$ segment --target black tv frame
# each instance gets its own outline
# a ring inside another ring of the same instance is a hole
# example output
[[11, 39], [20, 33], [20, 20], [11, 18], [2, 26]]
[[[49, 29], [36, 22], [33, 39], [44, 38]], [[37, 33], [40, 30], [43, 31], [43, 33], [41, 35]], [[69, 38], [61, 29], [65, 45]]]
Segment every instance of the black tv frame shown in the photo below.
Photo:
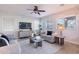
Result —
[[31, 23], [25, 22], [19, 22], [19, 29], [31, 29]]

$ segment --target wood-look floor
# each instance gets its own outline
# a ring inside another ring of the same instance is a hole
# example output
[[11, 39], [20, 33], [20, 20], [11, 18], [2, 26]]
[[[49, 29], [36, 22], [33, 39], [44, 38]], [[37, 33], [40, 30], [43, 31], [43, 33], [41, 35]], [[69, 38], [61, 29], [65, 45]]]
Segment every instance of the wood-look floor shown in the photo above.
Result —
[[66, 42], [65, 43], [60, 50], [55, 53], [57, 54], [79, 54], [79, 45], [74, 44]]

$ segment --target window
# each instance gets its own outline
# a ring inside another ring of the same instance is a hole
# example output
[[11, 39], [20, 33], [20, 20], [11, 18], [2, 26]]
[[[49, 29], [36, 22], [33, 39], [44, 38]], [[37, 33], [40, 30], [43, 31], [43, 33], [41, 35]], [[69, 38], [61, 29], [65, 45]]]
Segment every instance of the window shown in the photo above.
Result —
[[36, 20], [34, 22], [34, 30], [39, 30], [39, 22], [40, 21]]

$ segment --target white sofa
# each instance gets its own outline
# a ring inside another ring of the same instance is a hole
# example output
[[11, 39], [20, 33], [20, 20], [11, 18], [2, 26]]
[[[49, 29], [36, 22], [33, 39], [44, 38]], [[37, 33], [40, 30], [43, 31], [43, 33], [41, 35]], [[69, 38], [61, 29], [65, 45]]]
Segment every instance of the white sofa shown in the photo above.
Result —
[[47, 31], [43, 34], [42, 33], [42, 38], [46, 41], [53, 44], [54, 42], [54, 38], [53, 34], [55, 32], [51, 31], [49, 31], [53, 33], [50, 34], [48, 34]]
[[52, 44], [54, 43], [54, 36], [53, 35], [49, 36], [51, 35], [42, 35], [42, 37], [44, 40], [45, 41], [46, 41]]

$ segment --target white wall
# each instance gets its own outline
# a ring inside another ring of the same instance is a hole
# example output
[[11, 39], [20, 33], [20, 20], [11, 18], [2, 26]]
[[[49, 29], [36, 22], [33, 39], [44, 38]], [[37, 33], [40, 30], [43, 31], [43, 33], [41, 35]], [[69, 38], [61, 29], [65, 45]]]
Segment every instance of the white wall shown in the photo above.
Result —
[[9, 16], [3, 15], [5, 16], [0, 16], [0, 33], [3, 33], [9, 35], [13, 37], [16, 37], [17, 35], [18, 30], [19, 32], [19, 22], [28, 22], [32, 23], [32, 27], [34, 31], [34, 21], [36, 21], [38, 19], [29, 17], [27, 18], [28, 17], [24, 18], [17, 16]]
[[[54, 22], [54, 25], [53, 28], [56, 30], [56, 20], [60, 18], [65, 18], [65, 17], [71, 16], [73, 15], [76, 16], [76, 26], [75, 26], [74, 30], [68, 30], [68, 29], [66, 29], [64, 30], [63, 35], [65, 35], [65, 39], [66, 41], [73, 42], [73, 43], [79, 44], [79, 6], [57, 13], [53, 15], [49, 15], [49, 16], [45, 17], [42, 18], [42, 20], [48, 19], [49, 20], [52, 19], [52, 20], [55, 20], [55, 21], [53, 21]], [[49, 16], [51, 16], [50, 18]], [[51, 18], [51, 17], [53, 17]]]
[[65, 40], [78, 44], [79, 44], [79, 6], [72, 8], [68, 10], [58, 13], [53, 16], [54, 18], [52, 19], [66, 18], [64, 17], [72, 16], [72, 15], [76, 16], [76, 25], [74, 29], [75, 30], [71, 29], [72, 30], [65, 29], [63, 33], [63, 35], [67, 36], [66, 37]]

